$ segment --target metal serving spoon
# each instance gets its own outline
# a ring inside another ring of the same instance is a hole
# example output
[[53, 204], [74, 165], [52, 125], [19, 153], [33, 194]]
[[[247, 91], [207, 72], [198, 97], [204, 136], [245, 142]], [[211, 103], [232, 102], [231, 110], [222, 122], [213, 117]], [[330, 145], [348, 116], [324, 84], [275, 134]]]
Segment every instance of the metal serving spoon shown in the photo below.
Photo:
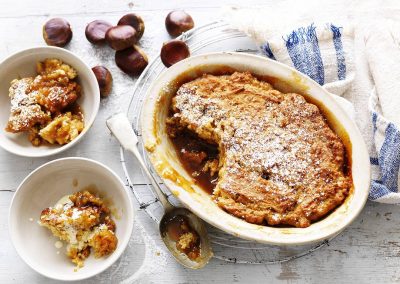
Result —
[[[186, 267], [193, 269], [201, 268], [207, 264], [213, 255], [206, 228], [203, 221], [191, 212], [185, 208], [174, 207], [168, 200], [162, 191], [158, 183], [151, 174], [145, 164], [140, 154], [137, 146], [138, 142], [137, 136], [134, 132], [126, 115], [122, 113], [118, 113], [108, 118], [106, 122], [107, 126], [125, 150], [131, 152], [136, 158], [152, 184], [152, 188], [164, 208], [164, 214], [160, 222], [159, 227], [160, 234], [166, 246], [178, 262]], [[176, 248], [176, 243], [169, 238], [167, 231], [168, 225], [170, 221], [179, 216], [183, 216], [187, 218], [192, 228], [196, 231], [200, 238], [200, 257], [196, 259], [196, 261], [191, 260], [183, 253]]]

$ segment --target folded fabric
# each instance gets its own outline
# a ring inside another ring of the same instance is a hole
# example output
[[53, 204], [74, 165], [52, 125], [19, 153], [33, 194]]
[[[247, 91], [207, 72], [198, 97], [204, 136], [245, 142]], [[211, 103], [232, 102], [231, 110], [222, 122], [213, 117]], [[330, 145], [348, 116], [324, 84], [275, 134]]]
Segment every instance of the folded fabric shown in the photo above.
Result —
[[371, 121], [373, 125], [375, 148], [376, 153], [371, 155], [371, 163], [373, 168], [370, 195], [370, 199], [386, 203], [400, 203], [400, 195], [398, 186], [399, 180], [400, 154], [400, 132], [399, 128], [400, 124], [400, 72], [399, 68], [400, 64], [400, 51], [398, 39], [398, 34], [400, 30], [400, 24], [391, 21], [387, 21], [376, 25], [368, 27], [369, 33], [365, 35], [366, 51], [366, 55], [375, 85], [369, 100], [369, 108], [371, 115]]
[[[357, 23], [347, 22], [338, 17], [331, 21], [311, 20], [305, 16], [290, 19], [278, 21], [278, 16], [284, 15], [270, 9], [230, 8], [224, 10], [226, 20], [236, 28], [243, 31], [253, 38], [264, 55], [293, 67], [312, 78], [333, 94], [343, 96], [348, 90], [353, 93], [349, 96], [358, 106], [361, 100], [368, 101], [371, 114], [369, 121], [363, 113], [367, 109], [355, 112], [350, 102], [342, 98], [337, 98], [338, 102], [361, 127], [364, 138], [369, 146], [370, 150], [372, 170], [372, 180], [369, 199], [380, 202], [391, 203], [400, 203], [400, 194], [398, 190], [398, 177], [400, 165], [400, 132], [397, 127], [400, 123], [400, 115], [395, 110], [400, 107], [400, 81], [400, 72], [397, 67], [400, 63], [400, 51], [398, 43], [394, 35], [395, 25], [378, 25], [373, 29], [353, 28]], [[369, 98], [351, 85], [369, 85], [362, 80], [369, 77], [369, 70], [364, 67], [365, 62], [361, 62], [361, 66], [355, 66], [355, 57], [368, 60], [376, 90], [370, 92]], [[357, 55], [355, 48], [355, 30], [360, 33], [367, 51], [364, 57]], [[367, 73], [360, 76], [355, 71]], [[356, 77], [360, 81], [353, 84]]]
[[355, 73], [353, 52], [354, 48], [354, 31], [352, 25], [342, 26], [340, 19], [336, 22], [316, 21], [304, 16], [297, 18], [268, 8], [260, 9], [225, 7], [225, 17], [229, 23], [236, 28], [243, 31], [256, 41], [262, 53], [268, 57], [288, 65], [307, 75], [331, 92], [337, 95], [342, 95], [349, 87], [354, 78]]

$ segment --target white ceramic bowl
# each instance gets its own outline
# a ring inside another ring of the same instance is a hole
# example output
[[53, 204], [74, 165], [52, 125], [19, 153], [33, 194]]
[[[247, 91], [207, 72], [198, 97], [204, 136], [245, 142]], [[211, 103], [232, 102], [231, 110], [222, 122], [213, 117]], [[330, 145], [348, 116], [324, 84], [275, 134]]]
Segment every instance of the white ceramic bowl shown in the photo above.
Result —
[[[143, 107], [141, 115], [141, 122], [143, 139], [154, 167], [172, 193], [187, 207], [204, 220], [224, 231], [239, 237], [260, 242], [277, 245], [297, 245], [311, 243], [327, 239], [339, 233], [354, 220], [364, 207], [368, 194], [370, 179], [370, 166], [368, 153], [362, 137], [355, 124], [327, 91], [308, 77], [285, 65], [263, 57], [239, 53], [213, 53], [191, 57], [174, 65], [166, 70], [157, 78], [149, 89]], [[172, 94], [166, 94], [165, 90], [173, 86], [174, 79], [183, 74], [190, 74], [195, 77], [219, 68], [223, 66], [227, 66], [234, 70], [247, 71], [264, 76], [271, 76], [279, 79], [280, 87], [307, 94], [309, 98], [321, 105], [338, 121], [333, 125], [334, 131], [340, 135], [347, 133], [351, 144], [352, 169], [354, 189], [343, 204], [325, 218], [306, 228], [282, 228], [256, 225], [248, 223], [225, 212], [214, 203], [210, 196], [192, 182], [191, 178], [181, 165], [171, 142], [167, 135], [165, 127], [165, 121], [168, 114], [168, 103]], [[193, 67], [196, 71], [189, 72]]]
[[[0, 63], [0, 146], [6, 150], [17, 155], [29, 157], [43, 157], [59, 153], [73, 146], [82, 138], [92, 125], [98, 112], [100, 101], [100, 93], [98, 84], [95, 76], [90, 67], [81, 59], [70, 51], [56, 47], [35, 47], [18, 52], [13, 54]], [[10, 112], [10, 105], [9, 91], [10, 83], [13, 79], [27, 77], [36, 75], [36, 63], [47, 58], [56, 58], [61, 60], [70, 65], [78, 71], [78, 81], [82, 87], [83, 94], [78, 100], [84, 115], [85, 128], [76, 139], [65, 145], [44, 145], [37, 147], [33, 146], [27, 138], [27, 134], [23, 133], [17, 134], [9, 133], [4, 130], [8, 120]]]
[[[132, 232], [134, 215], [130, 194], [118, 176], [109, 168], [95, 161], [82, 158], [65, 158], [52, 161], [38, 168], [25, 178], [18, 188], [12, 200], [9, 213], [9, 230], [12, 241], [18, 253], [27, 264], [42, 275], [59, 280], [79, 280], [91, 277], [105, 270], [117, 260], [126, 248]], [[95, 259], [92, 255], [85, 261], [85, 266], [74, 273], [75, 266], [65, 254], [65, 243], [62, 249], [56, 249], [55, 244], [57, 240], [47, 228], [40, 226], [37, 222], [43, 209], [53, 205], [62, 197], [80, 190], [90, 185], [95, 185], [102, 196], [111, 201], [111, 211], [116, 213], [114, 219], [116, 226], [116, 235], [118, 239], [118, 245], [116, 251], [106, 258]]]

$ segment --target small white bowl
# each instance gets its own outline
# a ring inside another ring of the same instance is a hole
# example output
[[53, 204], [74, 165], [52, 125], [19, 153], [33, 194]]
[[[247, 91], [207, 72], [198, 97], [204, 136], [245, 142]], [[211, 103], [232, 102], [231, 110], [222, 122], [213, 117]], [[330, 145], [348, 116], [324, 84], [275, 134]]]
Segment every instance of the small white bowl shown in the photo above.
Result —
[[[63, 158], [46, 163], [29, 174], [19, 186], [12, 200], [9, 213], [9, 230], [12, 242], [21, 258], [33, 269], [43, 275], [54, 279], [68, 281], [85, 279], [93, 276], [103, 271], [113, 264], [121, 255], [125, 249], [131, 236], [133, 226], [134, 212], [129, 192], [119, 177], [110, 169], [98, 162], [83, 158]], [[111, 207], [116, 225], [116, 235], [118, 239], [117, 249], [108, 257], [96, 259], [91, 255], [86, 261], [83, 267], [74, 272], [75, 266], [65, 254], [65, 245], [60, 249], [55, 248], [55, 242], [59, 240], [46, 228], [39, 225], [38, 221], [42, 210], [55, 204], [62, 197], [81, 190], [90, 185], [95, 185], [102, 196], [111, 202]]]
[[[369, 157], [365, 143], [356, 125], [328, 92], [317, 83], [302, 73], [281, 63], [259, 56], [241, 53], [228, 52], [224, 53], [211, 53], [190, 57], [170, 67], [159, 76], [148, 89], [146, 98], [141, 113], [142, 137], [147, 149], [150, 149], [149, 156], [154, 167], [172, 193], [190, 210], [204, 220], [216, 227], [235, 236], [246, 239], [274, 245], [300, 245], [313, 243], [328, 239], [338, 234], [354, 220], [364, 207], [368, 196], [370, 180], [370, 166]], [[183, 74], [194, 78], [220, 69], [222, 67], [237, 71], [249, 71], [260, 76], [275, 77], [281, 84], [280, 89], [287, 88], [287, 92], [299, 92], [307, 95], [309, 99], [321, 106], [330, 114], [329, 119], [335, 132], [340, 136], [346, 134], [342, 139], [350, 140], [351, 147], [350, 152], [354, 188], [343, 204], [319, 221], [306, 228], [278, 227], [262, 226], [248, 223], [227, 213], [217, 206], [209, 194], [197, 186], [181, 164], [166, 131], [165, 123], [169, 112], [169, 102], [173, 94], [164, 91], [171, 87], [175, 87], [174, 80]]]
[[[56, 47], [35, 47], [18, 52], [13, 54], [0, 63], [0, 146], [6, 150], [17, 155], [29, 157], [42, 157], [57, 154], [73, 146], [82, 138], [92, 125], [98, 112], [100, 101], [100, 93], [98, 84], [95, 76], [90, 67], [81, 59], [70, 51]], [[9, 133], [4, 130], [8, 120], [10, 112], [10, 105], [9, 91], [10, 83], [13, 79], [27, 77], [36, 75], [36, 65], [38, 61], [42, 61], [47, 58], [57, 58], [70, 65], [78, 71], [78, 79], [83, 91], [82, 95], [78, 100], [84, 115], [85, 128], [74, 140], [65, 145], [42, 145], [38, 147], [33, 146], [28, 139], [26, 133], [18, 133], [20, 134]]]

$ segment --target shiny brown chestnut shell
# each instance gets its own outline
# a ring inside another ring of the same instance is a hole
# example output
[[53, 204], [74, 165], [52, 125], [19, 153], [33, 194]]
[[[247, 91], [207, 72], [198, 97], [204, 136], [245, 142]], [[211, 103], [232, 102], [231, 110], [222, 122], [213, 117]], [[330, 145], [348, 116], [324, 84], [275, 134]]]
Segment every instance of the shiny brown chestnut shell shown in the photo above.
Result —
[[92, 68], [92, 70], [95, 75], [99, 85], [101, 98], [102, 97], [106, 97], [110, 94], [112, 87], [112, 83], [113, 79], [111, 74], [109, 70], [106, 67], [102, 66], [96, 66]]
[[189, 48], [186, 43], [181, 40], [171, 40], [171, 41], [164, 43], [161, 49], [160, 56], [161, 60], [166, 67], [169, 67], [174, 64], [190, 56], [190, 52]]
[[60, 18], [54, 18], [49, 20], [44, 24], [43, 29], [43, 37], [46, 43], [51, 46], [63, 47], [71, 41], [73, 34], [69, 22], [64, 19]]
[[168, 32], [172, 37], [176, 37], [189, 30], [193, 28], [194, 26], [194, 22], [192, 18], [189, 14], [182, 10], [174, 10], [168, 14], [165, 20], [165, 26]]
[[136, 37], [136, 32], [134, 28], [128, 25], [118, 25], [120, 26], [115, 26], [111, 28], [106, 32], [105, 37], [107, 42], [110, 46], [112, 48], [117, 51], [125, 49], [135, 44], [137, 40]]
[[108, 30], [113, 27], [113, 25], [105, 21], [101, 20], [97, 20], [90, 22], [86, 27], [85, 31], [85, 35], [89, 42], [93, 43], [94, 44], [101, 44], [105, 42], [105, 35]]
[[134, 13], [130, 13], [125, 15], [119, 20], [117, 25], [128, 25], [133, 27], [136, 31], [136, 40], [139, 41], [141, 37], [142, 37], [145, 30], [145, 27], [143, 19], [138, 15]]
[[122, 50], [116, 52], [115, 57], [115, 61], [118, 67], [123, 71], [128, 74], [133, 75], [138, 75], [145, 69], [148, 64], [148, 59], [146, 54], [136, 45], [132, 46], [132, 47]]

